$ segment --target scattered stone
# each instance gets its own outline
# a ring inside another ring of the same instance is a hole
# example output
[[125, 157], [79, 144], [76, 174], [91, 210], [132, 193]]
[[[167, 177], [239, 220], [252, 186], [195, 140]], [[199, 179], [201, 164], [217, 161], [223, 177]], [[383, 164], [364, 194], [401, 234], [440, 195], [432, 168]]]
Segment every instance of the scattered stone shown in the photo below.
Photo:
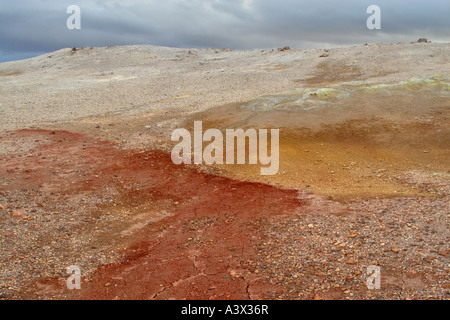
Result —
[[355, 265], [357, 263], [352, 259], [351, 259], [347, 261], [347, 264], [351, 265]]
[[392, 246], [390, 250], [395, 253], [399, 253], [400, 252], [400, 248], [399, 250], [398, 248], [394, 246], [393, 248]]
[[445, 249], [447, 250], [442, 250], [437, 253], [442, 256], [447, 257], [450, 252], [450, 249]]
[[25, 215], [25, 212], [21, 210], [14, 210], [11, 215], [13, 217], [18, 218], [16, 217], [21, 217]]

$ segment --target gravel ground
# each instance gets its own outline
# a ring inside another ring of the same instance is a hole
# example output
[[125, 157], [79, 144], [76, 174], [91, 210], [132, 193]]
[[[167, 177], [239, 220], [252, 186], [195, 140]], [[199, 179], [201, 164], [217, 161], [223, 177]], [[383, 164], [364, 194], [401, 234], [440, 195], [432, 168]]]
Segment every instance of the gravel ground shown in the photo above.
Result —
[[[108, 201], [95, 194], [87, 195], [67, 205], [65, 194], [57, 193], [47, 194], [38, 190], [24, 190], [15, 192], [1, 192], [0, 197], [0, 222], [2, 229], [0, 240], [2, 251], [0, 258], [0, 298], [13, 299], [19, 298], [27, 285], [40, 279], [55, 277], [68, 277], [63, 271], [71, 265], [78, 265], [86, 274], [91, 272], [101, 264], [108, 264], [118, 257], [113, 244], [103, 243], [100, 248], [98, 240], [101, 234], [115, 223], [121, 221], [119, 217], [111, 215], [92, 215], [96, 205], [101, 205]], [[62, 202], [49, 204], [48, 198], [57, 198]]]
[[[263, 298], [278, 299], [448, 299], [450, 262], [449, 229], [450, 208], [448, 174], [413, 171], [398, 177], [403, 183], [424, 190], [434, 197], [354, 199], [343, 203], [303, 191], [298, 191], [298, 197], [303, 205], [291, 214], [276, 218], [266, 215], [251, 222], [236, 222], [236, 228], [249, 228], [246, 235], [252, 235], [252, 226], [257, 225], [258, 233], [253, 236], [257, 256], [253, 258], [249, 253], [235, 256], [241, 262], [230, 273], [232, 278], [245, 279], [249, 298], [262, 298], [252, 291], [254, 279], [267, 279], [266, 285], [270, 287]], [[99, 273], [98, 267], [129, 259], [124, 250], [132, 243], [120, 235], [133, 234], [145, 227], [152, 220], [142, 214], [149, 210], [138, 203], [152, 198], [147, 196], [136, 196], [124, 210], [133, 214], [120, 214], [114, 207], [122, 204], [117, 183], [127, 183], [125, 190], [146, 190], [145, 170], [157, 162], [143, 162], [141, 168], [133, 164], [132, 169], [124, 171], [116, 164], [128, 151], [122, 150], [115, 156], [111, 156], [112, 146], [76, 134], [41, 131], [12, 134], [0, 141], [12, 154], [0, 156], [2, 162], [0, 200], [1, 247], [0, 266], [0, 299], [14, 299], [26, 297], [29, 284], [38, 283], [39, 297], [64, 298], [66, 293], [46, 291], [45, 279], [66, 279], [64, 269], [70, 265], [79, 265], [86, 280]], [[203, 209], [209, 223], [192, 225], [188, 231], [206, 240], [217, 234], [209, 228], [223, 229], [221, 210], [211, 210], [201, 200], [198, 209], [185, 210], [187, 214]], [[371, 265], [378, 265], [382, 271], [382, 290], [370, 291], [366, 289], [366, 268]], [[197, 243], [191, 239], [184, 246], [194, 246], [197, 258], [209, 250], [205, 242]], [[175, 230], [177, 224], [164, 225], [163, 221], [170, 218], [171, 214], [160, 217], [164, 229], [169, 227], [176, 238], [185, 231], [186, 224], [182, 224], [182, 230]], [[105, 179], [87, 189], [74, 187], [96, 179]], [[171, 196], [173, 187], [166, 185], [168, 178], [160, 176], [165, 191]], [[208, 259], [201, 263], [207, 268], [217, 268], [216, 261]], [[146, 241], [155, 237], [148, 232], [132, 241]], [[252, 208], [255, 212], [271, 210], [257, 207], [261, 200], [252, 201]], [[116, 177], [125, 173], [134, 175], [132, 179]], [[197, 198], [190, 199], [184, 192], [176, 197], [188, 197], [188, 204]], [[35, 166], [43, 161], [53, 166], [48, 170], [48, 165]], [[247, 243], [233, 243], [238, 246], [254, 246]], [[100, 175], [107, 167], [111, 174]], [[173, 210], [173, 203], [162, 211]], [[94, 162], [84, 161], [93, 156]], [[111, 279], [118, 277], [113, 271]], [[218, 216], [211, 219], [211, 212]], [[165, 254], [168, 248], [159, 253]]]
[[[297, 88], [313, 88], [330, 84], [394, 82], [431, 75], [448, 75], [450, 71], [450, 44], [426, 44], [369, 45], [328, 50], [325, 58], [322, 50], [299, 50], [235, 51], [219, 49], [185, 49], [148, 46], [127, 46], [102, 48], [64, 49], [28, 60], [0, 64], [0, 209], [0, 299], [22, 299], [32, 283], [44, 298], [67, 298], [55, 291], [46, 292], [45, 281], [67, 278], [63, 270], [70, 265], [79, 265], [87, 278], [105, 264], [112, 279], [118, 274], [135, 279], [127, 268], [116, 270], [113, 265], [123, 257], [131, 241], [117, 235], [130, 233], [136, 243], [146, 249], [155, 238], [149, 222], [154, 209], [161, 214], [161, 224], [171, 237], [156, 241], [162, 261], [168, 257], [186, 263], [170, 274], [170, 282], [177, 285], [181, 274], [197, 271], [201, 256], [201, 270], [221, 268], [226, 261], [217, 260], [216, 253], [226, 254], [221, 245], [238, 246], [245, 239], [241, 256], [233, 254], [233, 270], [224, 269], [240, 286], [220, 283], [237, 296], [259, 297], [262, 291], [271, 299], [449, 299], [449, 194], [450, 182], [445, 160], [436, 167], [394, 174], [398, 182], [422, 190], [426, 197], [345, 197], [346, 201], [336, 202], [330, 198], [298, 190], [299, 199], [308, 203], [293, 213], [273, 217], [262, 193], [254, 192], [254, 203], [244, 210], [248, 181], [240, 182], [221, 177], [219, 186], [238, 183], [241, 203], [227, 193], [221, 194], [227, 202], [215, 203], [212, 198], [203, 199], [204, 193], [189, 199], [190, 189], [209, 190], [200, 171], [224, 174], [217, 168], [200, 168], [183, 180], [191, 183], [186, 190], [177, 182], [188, 170], [168, 169], [172, 163], [160, 152], [156, 158], [142, 158], [141, 150], [123, 150], [138, 142], [144, 146], [152, 139], [152, 148], [163, 150], [161, 137], [193, 114], [229, 103], [249, 101], [259, 97]], [[224, 230], [217, 207], [229, 205], [238, 217], [244, 211], [264, 214], [255, 222], [257, 233], [250, 215], [234, 225], [227, 242], [192, 244], [195, 253], [193, 267], [190, 256], [172, 256], [171, 245], [185, 246], [182, 230], [174, 229], [178, 221], [165, 210], [179, 210], [180, 217], [193, 220], [196, 210], [208, 218], [213, 211], [218, 217], [211, 225], [193, 225], [191, 239], [200, 231], [210, 238], [218, 237]], [[381, 267], [381, 290], [368, 291], [366, 287], [366, 270], [371, 264]], [[208, 298], [210, 281], [229, 281], [212, 277], [197, 286], [197, 297]], [[146, 277], [151, 290], [165, 281], [148, 273], [143, 264], [136, 266]], [[438, 130], [440, 159], [445, 158], [445, 133], [440, 126]], [[296, 203], [296, 190], [270, 187], [272, 194], [292, 194]], [[187, 276], [183, 289], [171, 287], [180, 297], [191, 294]], [[266, 280], [267, 288], [261, 287], [252, 295], [253, 278]], [[50, 131], [23, 132], [11, 130], [46, 126]], [[159, 161], [165, 165], [154, 171], [150, 180], [145, 174]], [[134, 201], [141, 201], [142, 207], [131, 202], [123, 205], [129, 193], [135, 193]], [[106, 141], [112, 136], [123, 141], [123, 149]], [[86, 129], [85, 135], [55, 130]], [[148, 129], [146, 120], [157, 117], [157, 125]], [[445, 121], [446, 107], [440, 105], [441, 121]], [[154, 263], [152, 254], [142, 257], [145, 263]], [[158, 262], [162, 274], [173, 270]], [[153, 192], [148, 184], [159, 183], [159, 192]], [[149, 294], [125, 287], [129, 294]], [[332, 180], [336, 188], [344, 188], [341, 180]], [[140, 239], [140, 232], [148, 227], [151, 232]], [[258, 190], [268, 190], [268, 184], [257, 184]], [[111, 285], [97, 278], [99, 288]], [[122, 123], [133, 118], [139, 126]], [[173, 188], [181, 188], [183, 195], [177, 195]], [[434, 156], [429, 150], [421, 150], [422, 154]], [[108, 175], [98, 174], [103, 169], [108, 171]], [[161, 296], [172, 294], [163, 289]], [[129, 213], [119, 212], [117, 205]], [[215, 244], [219, 249], [207, 249]]]
[[[103, 239], [104, 234], [113, 230], [116, 225], [123, 225], [124, 215], [111, 214], [111, 210], [100, 210], [112, 203], [117, 192], [116, 188], [106, 184], [94, 190], [81, 191], [69, 190], [73, 184], [67, 181], [71, 180], [95, 178], [95, 170], [90, 166], [80, 166], [81, 162], [77, 157], [75, 149], [61, 145], [66, 138], [53, 132], [44, 134], [30, 134], [12, 133], [0, 138], [0, 146], [4, 147], [0, 156], [1, 167], [0, 182], [0, 242], [1, 246], [0, 257], [0, 298], [13, 299], [21, 297], [27, 285], [39, 279], [54, 277], [66, 277], [65, 270], [71, 265], [77, 265], [86, 273], [93, 271], [100, 265], [110, 263], [117, 258], [119, 249], [124, 245], [118, 246], [116, 240]], [[49, 154], [49, 148], [59, 147], [66, 156]], [[89, 145], [86, 139], [80, 151], [84, 151]], [[84, 154], [83, 161], [87, 158]]]
[[[267, 274], [273, 283], [279, 285], [281, 289], [269, 298], [276, 299], [450, 299], [449, 273], [450, 269], [449, 223], [450, 213], [448, 194], [446, 198], [435, 200], [399, 198], [353, 202], [346, 206], [347, 213], [339, 214], [326, 214], [322, 211], [304, 212], [295, 217], [267, 228], [267, 239], [260, 253], [262, 259], [253, 267], [263, 274]], [[366, 289], [367, 267], [373, 265], [381, 267], [381, 290], [372, 290]]]

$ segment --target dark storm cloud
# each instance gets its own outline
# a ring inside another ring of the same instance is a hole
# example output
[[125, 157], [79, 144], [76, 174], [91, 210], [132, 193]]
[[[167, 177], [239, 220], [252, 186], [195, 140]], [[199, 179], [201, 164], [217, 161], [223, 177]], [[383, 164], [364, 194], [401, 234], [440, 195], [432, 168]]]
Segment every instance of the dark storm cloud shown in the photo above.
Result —
[[[267, 48], [285, 46], [300, 48], [341, 46], [369, 42], [409, 42], [425, 36], [433, 41], [450, 42], [450, 0], [420, 0], [398, 1], [376, 0], [372, 1], [358, 0], [337, 1], [327, 0], [172, 0], [115, 0], [109, 1], [77, 0], [0, 0], [0, 61], [26, 57], [67, 47], [120, 45], [125, 44], [149, 44], [188, 47], [224, 47], [236, 49]], [[73, 3], [81, 7], [82, 29], [71, 31], [66, 28], [67, 7]], [[369, 16], [366, 12], [367, 6], [375, 4], [381, 8], [382, 30], [367, 30], [366, 21]]]

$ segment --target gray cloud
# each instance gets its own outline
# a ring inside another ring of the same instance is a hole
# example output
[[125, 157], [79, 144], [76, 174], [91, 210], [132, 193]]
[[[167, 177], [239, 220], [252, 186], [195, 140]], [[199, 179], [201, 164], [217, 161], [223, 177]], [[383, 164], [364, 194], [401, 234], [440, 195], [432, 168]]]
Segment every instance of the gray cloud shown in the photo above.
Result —
[[[238, 49], [267, 48], [286, 46], [301, 48], [342, 46], [370, 42], [409, 42], [423, 36], [438, 42], [450, 42], [450, 2], [446, 0], [401, 0], [397, 1], [379, 0], [372, 1], [358, 0], [339, 1], [335, 0], [226, 0], [116, 0], [109, 1], [77, 0], [0, 0], [0, 61], [24, 58], [66, 47], [101, 46], [128, 44], [148, 44], [187, 47], [214, 47]], [[380, 6], [382, 14], [382, 30], [370, 30], [366, 29], [367, 7], [372, 4]], [[71, 31], [66, 28], [67, 7], [73, 4], [79, 5], [81, 9], [82, 29]]]

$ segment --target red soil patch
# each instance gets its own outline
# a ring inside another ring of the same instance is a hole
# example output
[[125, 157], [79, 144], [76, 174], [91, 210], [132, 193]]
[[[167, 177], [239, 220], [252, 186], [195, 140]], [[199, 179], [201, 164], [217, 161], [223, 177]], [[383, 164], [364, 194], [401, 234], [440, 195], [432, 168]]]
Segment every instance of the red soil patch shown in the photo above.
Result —
[[[24, 130], [13, 133], [14, 139], [40, 140], [38, 146], [23, 153], [0, 157], [1, 178], [9, 178], [9, 184], [2, 190], [35, 189], [73, 195], [93, 193], [106, 185], [121, 192], [116, 204], [138, 214], [139, 204], [164, 202], [169, 204], [166, 210], [169, 214], [162, 219], [148, 223], [134, 239], [134, 244], [124, 251], [121, 260], [114, 264], [102, 266], [89, 277], [90, 282], [82, 282], [82, 290], [70, 292], [65, 288], [65, 279], [48, 279], [31, 286], [29, 297], [43, 297], [97, 299], [250, 299], [264, 298], [264, 293], [275, 289], [252, 267], [252, 263], [257, 257], [258, 248], [264, 240], [264, 236], [259, 230], [263, 226], [303, 205], [296, 190], [285, 190], [262, 184], [242, 182], [199, 172], [194, 168], [174, 165], [168, 154], [156, 151], [119, 150], [113, 144], [69, 132], [55, 132], [36, 130]], [[44, 283], [46, 288], [45, 295], [40, 289]]]

